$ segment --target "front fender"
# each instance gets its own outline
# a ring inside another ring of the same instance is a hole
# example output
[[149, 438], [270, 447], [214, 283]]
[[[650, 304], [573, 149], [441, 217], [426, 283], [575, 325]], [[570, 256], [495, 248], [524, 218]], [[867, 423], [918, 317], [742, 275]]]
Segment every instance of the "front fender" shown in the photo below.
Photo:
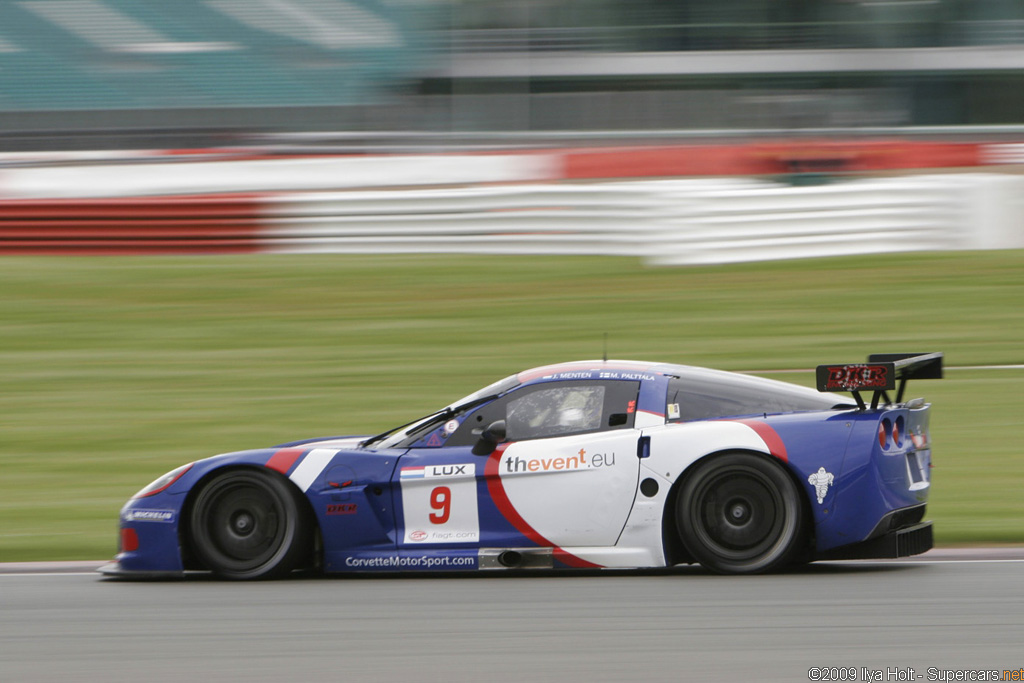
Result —
[[137, 495], [126, 502], [119, 514], [119, 543], [114, 565], [104, 568], [104, 573], [117, 576], [181, 575], [185, 568], [182, 547], [182, 535], [188, 495], [198, 483], [213, 472], [226, 467], [242, 465], [265, 467], [275, 451], [265, 449], [219, 455], [195, 462], [169, 486], [152, 494]]

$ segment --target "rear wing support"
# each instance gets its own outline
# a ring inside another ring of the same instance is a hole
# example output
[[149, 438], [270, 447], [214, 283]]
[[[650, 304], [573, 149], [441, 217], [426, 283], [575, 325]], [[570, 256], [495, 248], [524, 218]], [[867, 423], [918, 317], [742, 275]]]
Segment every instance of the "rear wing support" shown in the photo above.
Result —
[[852, 393], [860, 410], [866, 410], [867, 406], [860, 392], [866, 390], [873, 391], [871, 409], [875, 410], [884, 399], [885, 405], [890, 403], [889, 392], [897, 389], [896, 404], [902, 403], [907, 382], [911, 379], [942, 379], [943, 352], [923, 354], [873, 354], [869, 356], [867, 363], [838, 365], [819, 365], [816, 370], [816, 383], [818, 391], [827, 392], [848, 391]]

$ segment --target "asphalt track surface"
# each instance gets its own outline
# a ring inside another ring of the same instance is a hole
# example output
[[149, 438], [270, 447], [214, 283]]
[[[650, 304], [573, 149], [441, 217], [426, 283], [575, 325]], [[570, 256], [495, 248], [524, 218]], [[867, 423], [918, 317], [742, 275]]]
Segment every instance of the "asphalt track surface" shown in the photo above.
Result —
[[167, 582], [104, 581], [91, 571], [97, 563], [0, 565], [0, 681], [330, 681], [752, 681], [865, 680], [919, 680], [972, 680], [969, 672], [1020, 670], [1024, 664], [1024, 554], [1021, 550], [934, 551], [913, 561], [823, 563], [782, 575], [720, 578], [693, 567], [667, 572], [513, 576], [480, 575], [305, 578], [263, 583], [229, 583], [198, 576]]

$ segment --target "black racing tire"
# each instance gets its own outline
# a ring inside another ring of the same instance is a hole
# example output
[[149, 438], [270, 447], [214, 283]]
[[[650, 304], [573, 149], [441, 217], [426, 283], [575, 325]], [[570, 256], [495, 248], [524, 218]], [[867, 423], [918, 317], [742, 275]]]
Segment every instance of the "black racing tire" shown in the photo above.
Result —
[[712, 457], [698, 464], [683, 482], [676, 499], [676, 521], [681, 541], [695, 560], [711, 571], [723, 574], [752, 574], [773, 571], [788, 564], [803, 545], [805, 533], [801, 492], [782, 465], [766, 457], [750, 453], [734, 452]]
[[288, 574], [307, 558], [310, 551], [312, 531], [299, 493], [291, 484], [276, 474], [252, 469], [237, 469], [218, 474], [204, 484], [192, 502], [189, 513], [189, 536], [193, 553], [202, 564], [220, 577], [234, 580], [279, 578]]

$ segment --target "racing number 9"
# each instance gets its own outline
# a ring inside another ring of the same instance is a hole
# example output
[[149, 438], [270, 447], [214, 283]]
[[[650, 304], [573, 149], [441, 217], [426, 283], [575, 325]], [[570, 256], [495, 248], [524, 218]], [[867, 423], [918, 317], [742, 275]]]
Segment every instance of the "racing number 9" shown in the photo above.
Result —
[[429, 513], [429, 520], [434, 524], [440, 525], [446, 523], [450, 517], [451, 509], [451, 491], [449, 487], [445, 486], [435, 487], [431, 492], [430, 497], [430, 508], [436, 512]]
[[[479, 542], [480, 536], [478, 509], [478, 492], [475, 463], [451, 465], [414, 467], [411, 475], [400, 476], [405, 533], [401, 543], [410, 545], [427, 544], [470, 544]], [[427, 476], [418, 476], [421, 468]]]

